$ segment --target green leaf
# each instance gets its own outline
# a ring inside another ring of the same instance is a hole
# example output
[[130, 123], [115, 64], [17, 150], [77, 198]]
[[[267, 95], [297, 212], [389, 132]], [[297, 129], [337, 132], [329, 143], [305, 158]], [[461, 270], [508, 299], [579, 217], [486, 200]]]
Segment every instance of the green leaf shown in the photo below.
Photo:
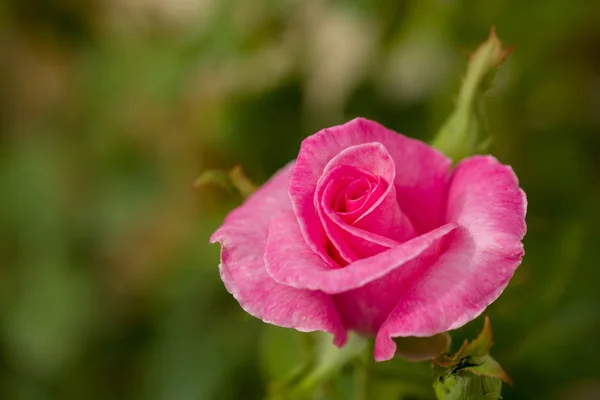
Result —
[[239, 165], [233, 168], [229, 173], [229, 177], [231, 181], [235, 188], [239, 191], [241, 195], [245, 198], [249, 197], [252, 193], [256, 191], [257, 187], [245, 174]]
[[236, 194], [236, 189], [231, 180], [228, 173], [222, 170], [209, 170], [204, 172], [194, 181], [193, 186], [194, 189], [199, 189], [209, 185], [213, 185], [218, 186], [226, 190], [231, 194]]
[[510, 379], [497, 361], [488, 354], [475, 361], [478, 365], [473, 367], [468, 368], [469, 371], [479, 375], [485, 376], [493, 378], [498, 378], [508, 383], [511, 383]]
[[491, 323], [490, 318], [486, 316], [484, 320], [484, 325], [482, 330], [479, 334], [476, 339], [475, 339], [469, 343], [465, 342], [459, 351], [459, 355], [462, 359], [462, 357], [473, 356], [477, 356], [481, 357], [488, 354], [493, 344], [493, 335], [491, 327]]
[[231, 194], [239, 194], [244, 199], [250, 196], [257, 188], [257, 187], [245, 174], [240, 166], [236, 166], [228, 172], [221, 170], [208, 170], [204, 172], [194, 181], [193, 186], [194, 189], [198, 189], [208, 185], [216, 185], [226, 190]]
[[453, 356], [445, 356], [435, 360], [435, 364], [445, 367], [456, 365], [462, 360], [472, 357], [482, 357], [488, 354], [493, 344], [493, 336], [490, 319], [486, 316], [484, 320], [484, 327], [477, 337], [477, 338], [470, 342], [466, 340], [458, 351]]

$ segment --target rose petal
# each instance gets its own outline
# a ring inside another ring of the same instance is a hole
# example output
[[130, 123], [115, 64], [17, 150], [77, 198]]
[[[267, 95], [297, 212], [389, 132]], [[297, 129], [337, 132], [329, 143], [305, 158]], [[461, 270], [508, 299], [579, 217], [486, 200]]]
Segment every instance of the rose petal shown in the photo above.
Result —
[[[378, 187], [382, 183], [380, 178], [376, 177], [372, 182], [368, 179], [363, 177], [349, 183], [345, 189], [339, 194], [334, 203], [333, 211], [334, 211], [341, 215], [345, 222], [352, 223], [361, 216], [359, 213], [366, 211], [366, 201], [370, 198], [373, 193], [374, 189]], [[379, 195], [383, 194], [382, 191]], [[356, 216], [356, 218], [351, 217]]]
[[448, 248], [431, 268], [417, 269], [405, 278], [404, 291], [396, 306], [377, 334], [375, 348], [375, 359], [380, 361], [392, 358], [396, 347], [391, 337], [406, 336], [429, 336], [459, 327], [475, 318], [501, 294], [524, 256], [522, 241], [526, 231], [525, 217], [527, 204], [525, 194], [519, 187], [517, 178], [510, 167], [501, 164], [491, 156], [477, 156], [462, 161], [455, 169], [449, 186], [447, 220], [457, 222], [460, 226], [451, 240]]
[[[396, 167], [393, 160], [383, 144], [375, 142], [352, 146], [342, 151], [328, 162], [318, 182], [315, 197], [317, 204], [317, 210], [327, 234], [342, 256], [347, 253], [346, 249], [351, 249], [357, 257], [349, 259], [344, 257], [349, 262], [374, 255], [415, 236], [415, 231], [409, 219], [401, 211], [396, 200], [396, 193], [394, 185]], [[333, 203], [329, 193], [325, 193], [349, 168], [355, 168], [361, 171], [365, 170], [382, 180], [386, 187], [382, 194], [369, 203], [369, 207], [351, 224], [347, 224], [345, 220], [329, 206]], [[331, 233], [335, 230], [341, 231], [344, 242], [339, 242]], [[337, 226], [332, 226], [332, 222]]]
[[415, 271], [420, 271], [434, 264], [452, 241], [456, 233], [454, 224], [442, 226], [452, 231], [440, 231], [441, 235], [435, 237], [425, 249], [417, 256], [404, 263], [401, 268], [394, 269], [381, 277], [353, 290], [349, 290], [334, 296], [334, 301], [346, 328], [368, 335], [373, 335], [377, 333], [382, 324], [388, 317], [413, 282], [410, 277], [414, 276]]
[[[347, 223], [344, 218], [332, 209], [330, 205], [334, 203], [334, 198], [339, 190], [347, 183], [345, 178], [358, 179], [362, 176], [369, 176], [369, 173], [350, 165], [338, 165], [326, 173], [322, 178], [316, 192], [317, 210], [327, 236], [333, 246], [342, 259], [342, 265], [346, 265], [359, 259], [367, 257], [396, 246], [400, 243], [392, 239], [367, 230], [362, 229]], [[374, 213], [379, 217], [385, 217], [387, 210], [390, 220], [382, 224], [381, 228], [385, 228], [395, 222], [400, 225], [399, 218], [393, 218], [399, 215], [398, 207], [395, 201], [391, 205], [386, 201], [387, 209]], [[374, 195], [379, 197], [369, 199], [368, 208], [363, 212], [368, 213], [374, 209], [379, 209], [385, 195], [395, 195], [389, 190], [378, 191]], [[409, 221], [409, 228], [413, 229]]]
[[304, 140], [290, 180], [289, 194], [302, 234], [312, 250], [318, 254], [326, 261], [331, 260], [326, 250], [327, 240], [323, 227], [317, 214], [313, 197], [319, 180], [328, 162], [345, 148], [361, 144], [375, 142], [381, 142], [398, 167], [394, 182], [398, 202], [402, 211], [409, 216], [418, 233], [427, 232], [441, 225], [441, 217], [444, 191], [450, 160], [442, 154], [422, 142], [404, 136], [385, 128], [378, 123], [361, 118], [357, 118], [345, 124], [323, 130]]
[[[369, 192], [359, 199], [355, 200], [347, 199], [348, 195], [344, 193], [347, 212], [343, 213], [338, 212], [338, 215], [348, 224], [353, 224], [359, 220], [363, 216], [374, 206], [378, 199], [383, 196], [387, 189], [388, 183], [384, 182], [381, 178], [377, 177], [371, 185]], [[327, 189], [323, 196], [329, 196]], [[359, 200], [361, 204], [358, 205]]]
[[328, 332], [334, 335], [334, 342], [340, 346], [346, 341], [346, 331], [330, 296], [320, 292], [292, 288], [275, 282], [266, 272], [263, 259], [267, 238], [268, 228], [273, 216], [273, 210], [288, 210], [292, 213], [287, 191], [289, 178], [293, 164], [289, 164], [281, 170], [256, 192], [241, 206], [229, 214], [224, 223], [211, 237], [211, 243], [220, 242], [222, 246], [220, 270], [222, 279], [227, 289], [248, 313], [266, 322], [280, 326], [294, 328], [300, 331], [313, 331], [318, 330]]
[[273, 218], [269, 232], [264, 258], [266, 269], [269, 275], [277, 282], [291, 287], [321, 291], [330, 294], [342, 293], [365, 285], [378, 279], [396, 269], [402, 269], [405, 264], [424, 255], [432, 248], [437, 247], [442, 239], [456, 228], [456, 224], [447, 224], [428, 233], [415, 238], [377, 255], [357, 261], [343, 268], [333, 269], [311, 250], [304, 240], [294, 213], [283, 211]]

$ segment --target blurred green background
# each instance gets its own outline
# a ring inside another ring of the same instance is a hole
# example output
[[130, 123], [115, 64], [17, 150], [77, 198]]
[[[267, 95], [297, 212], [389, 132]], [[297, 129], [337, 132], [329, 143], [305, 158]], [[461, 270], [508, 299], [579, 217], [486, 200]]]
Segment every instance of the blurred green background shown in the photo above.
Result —
[[[229, 168], [240, 163], [251, 178], [260, 183], [296, 155], [301, 140], [321, 128], [363, 115], [409, 136], [429, 141], [450, 110], [465, 67], [467, 52], [485, 39], [494, 24], [502, 41], [516, 48], [501, 70], [486, 103], [488, 127], [494, 138], [491, 152], [516, 170], [529, 201], [526, 257], [503, 296], [489, 308], [496, 344], [492, 353], [516, 383], [504, 391], [504, 399], [600, 399], [600, 2], [584, 0], [479, 1], [455, 0], [10, 0], [0, 3], [0, 381], [0, 399], [261, 399], [269, 378], [261, 332], [270, 328], [245, 314], [222, 286], [218, 273], [218, 246], [208, 246], [208, 238], [238, 200], [217, 187], [192, 191], [192, 181], [206, 168]], [[481, 328], [482, 318], [453, 333], [455, 346]], [[295, 347], [282, 336], [279, 357]]]

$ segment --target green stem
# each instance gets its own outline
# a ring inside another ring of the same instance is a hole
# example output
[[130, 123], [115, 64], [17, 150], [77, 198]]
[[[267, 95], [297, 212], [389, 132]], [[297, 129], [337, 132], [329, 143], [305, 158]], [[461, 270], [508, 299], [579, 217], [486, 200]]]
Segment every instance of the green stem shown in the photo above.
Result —
[[354, 400], [369, 400], [369, 386], [371, 361], [373, 356], [373, 346], [369, 344], [364, 350], [358, 359], [356, 365], [354, 372]]

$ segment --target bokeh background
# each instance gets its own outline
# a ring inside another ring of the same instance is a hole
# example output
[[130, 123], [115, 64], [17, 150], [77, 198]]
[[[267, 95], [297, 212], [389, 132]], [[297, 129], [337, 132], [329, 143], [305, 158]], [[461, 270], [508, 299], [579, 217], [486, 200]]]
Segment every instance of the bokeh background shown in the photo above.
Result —
[[[0, 5], [0, 399], [263, 399], [272, 366], [264, 356], [264, 324], [244, 314], [218, 278], [218, 246], [209, 246], [208, 238], [239, 199], [216, 186], [193, 191], [190, 185], [203, 170], [241, 165], [252, 179], [260, 183], [296, 155], [301, 139], [321, 128], [363, 115], [410, 136], [429, 141], [450, 110], [466, 64], [466, 54], [487, 37], [491, 25], [495, 25], [502, 41], [516, 48], [502, 68], [486, 101], [493, 154], [514, 167], [529, 198], [527, 256], [502, 297], [489, 310], [496, 338], [493, 353], [516, 383], [504, 391], [504, 399], [600, 399], [600, 2], [584, 0], [479, 1], [450, 0], [5, 0]], [[453, 333], [455, 346], [481, 328], [481, 318]], [[284, 359], [295, 346], [282, 338], [274, 358]]]

